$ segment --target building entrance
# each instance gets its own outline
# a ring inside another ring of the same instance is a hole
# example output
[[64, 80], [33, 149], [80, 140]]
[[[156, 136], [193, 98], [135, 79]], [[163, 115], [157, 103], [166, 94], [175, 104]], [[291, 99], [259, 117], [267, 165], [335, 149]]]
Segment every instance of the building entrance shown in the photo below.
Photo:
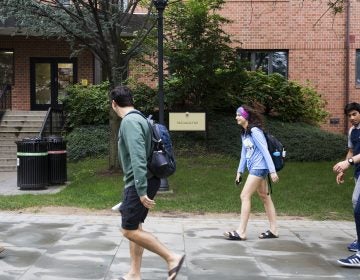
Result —
[[65, 94], [65, 88], [69, 85], [77, 82], [77, 63], [76, 59], [62, 58], [30, 58], [30, 75], [31, 97], [31, 110], [47, 110], [50, 106], [54, 108], [61, 109], [62, 107], [62, 98]]

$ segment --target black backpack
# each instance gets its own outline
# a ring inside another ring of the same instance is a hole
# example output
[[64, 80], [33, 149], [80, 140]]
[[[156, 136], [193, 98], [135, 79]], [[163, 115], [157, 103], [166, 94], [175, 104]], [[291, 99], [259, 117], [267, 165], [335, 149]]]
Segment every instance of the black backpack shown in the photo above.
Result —
[[284, 159], [286, 155], [286, 153], [285, 149], [283, 145], [276, 137], [269, 133], [265, 132], [264, 133], [267, 143], [269, 152], [272, 158], [275, 168], [276, 171], [279, 171], [283, 169], [285, 163]]
[[157, 123], [153, 120], [151, 114], [147, 119], [140, 111], [130, 111], [129, 113], [136, 113], [142, 116], [147, 120], [152, 137], [152, 146], [150, 156], [147, 160], [147, 166], [151, 173], [155, 176], [159, 178], [166, 178], [173, 174], [176, 170], [176, 163], [173, 151], [173, 148], [169, 132], [165, 125]]

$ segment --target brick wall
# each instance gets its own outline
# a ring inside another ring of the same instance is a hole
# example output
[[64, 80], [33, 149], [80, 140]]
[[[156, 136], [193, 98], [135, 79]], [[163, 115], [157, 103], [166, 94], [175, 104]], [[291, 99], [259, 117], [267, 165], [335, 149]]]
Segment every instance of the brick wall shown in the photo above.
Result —
[[[59, 57], [70, 57], [70, 51], [67, 43], [56, 40], [47, 40], [36, 38], [28, 38], [21, 36], [16, 36], [12, 37], [6, 36], [0, 36], [0, 49], [12, 49], [14, 53], [15, 80], [12, 89], [12, 106], [13, 110], [30, 110], [30, 57], [44, 57], [48, 58]], [[84, 52], [78, 56], [78, 80], [87, 79], [92, 83], [93, 81], [93, 56], [88, 52]]]
[[[330, 13], [323, 15], [328, 7], [326, 1], [305, 1], [301, 0], [275, 1], [262, 0], [258, 1], [242, 0], [227, 0], [222, 12], [225, 17], [231, 19], [232, 23], [224, 27], [226, 31], [233, 35], [233, 39], [241, 41], [239, 46], [245, 49], [263, 50], [284, 49], [289, 50], [289, 79], [305, 84], [308, 82], [315, 87], [327, 103], [326, 109], [330, 112], [330, 118], [340, 118], [339, 124], [330, 124], [330, 120], [321, 126], [325, 129], [334, 132], [345, 132], [347, 121], [343, 114], [343, 108], [346, 103], [345, 88], [345, 13], [335, 16]], [[359, 95], [360, 89], [355, 87], [355, 50], [360, 47], [360, 20], [360, 1], [351, 0], [350, 33], [352, 37], [352, 42], [350, 46], [350, 80], [349, 101], [360, 101]]]

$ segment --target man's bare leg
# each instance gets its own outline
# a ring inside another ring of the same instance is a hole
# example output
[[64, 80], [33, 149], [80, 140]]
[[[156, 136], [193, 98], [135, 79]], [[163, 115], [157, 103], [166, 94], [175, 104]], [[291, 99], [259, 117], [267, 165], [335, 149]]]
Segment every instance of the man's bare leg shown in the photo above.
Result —
[[[130, 247], [130, 259], [131, 257], [130, 265], [130, 269], [128, 273], [124, 276], [122, 277], [128, 280], [141, 280], [141, 267], [142, 259], [144, 248], [138, 245], [132, 241], [129, 241]], [[140, 224], [139, 226], [139, 230], [142, 230], [142, 226]]]
[[[179, 255], [172, 252], [153, 235], [150, 233], [145, 231], [140, 228], [136, 230], [129, 230], [123, 229], [123, 234], [126, 238], [135, 243], [138, 247], [144, 248], [162, 257], [166, 261], [168, 266], [168, 270], [172, 269], [178, 265], [182, 257]], [[142, 255], [141, 251], [140, 258], [140, 262], [137, 260], [138, 263], [135, 265], [141, 264]], [[139, 254], [140, 250], [133, 252]], [[132, 280], [134, 278], [125, 278], [128, 280]], [[139, 257], [139, 255], [136, 256]], [[168, 278], [171, 279], [173, 278]]]

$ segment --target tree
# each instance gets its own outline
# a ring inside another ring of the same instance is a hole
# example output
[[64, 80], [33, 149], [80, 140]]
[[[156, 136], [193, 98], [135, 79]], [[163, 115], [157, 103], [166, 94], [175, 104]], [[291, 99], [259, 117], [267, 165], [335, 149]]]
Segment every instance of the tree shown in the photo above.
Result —
[[[152, 16], [153, 8], [152, 1], [140, 0], [74, 0], [70, 1], [58, 0], [0, 0], [0, 20], [4, 21], [7, 17], [15, 17], [19, 27], [23, 27], [31, 35], [64, 39], [70, 44], [73, 57], [86, 48], [91, 51], [102, 63], [103, 80], [109, 80], [110, 90], [115, 86], [124, 82], [127, 77], [128, 66], [130, 59], [138, 57], [142, 50], [143, 42], [156, 24], [156, 19]], [[118, 119], [110, 108], [110, 145], [109, 168], [116, 169], [118, 165], [117, 156], [117, 143], [112, 139], [117, 139], [117, 132], [119, 123]], [[140, 6], [146, 13], [142, 15], [134, 13]]]
[[219, 102], [224, 96], [222, 75], [230, 66], [235, 59], [235, 50], [230, 47], [231, 41], [230, 35], [226, 34], [222, 29], [223, 25], [229, 23], [229, 20], [221, 16], [217, 13], [221, 8], [225, 1], [223, 0], [187, 0], [189, 1], [179, 2], [169, 7], [165, 18], [166, 38], [165, 51], [168, 58], [168, 64], [170, 76], [167, 82], [168, 87], [167, 100], [169, 104], [175, 109], [178, 107], [189, 107], [196, 110], [202, 109], [206, 109], [210, 110], [216, 107]]

